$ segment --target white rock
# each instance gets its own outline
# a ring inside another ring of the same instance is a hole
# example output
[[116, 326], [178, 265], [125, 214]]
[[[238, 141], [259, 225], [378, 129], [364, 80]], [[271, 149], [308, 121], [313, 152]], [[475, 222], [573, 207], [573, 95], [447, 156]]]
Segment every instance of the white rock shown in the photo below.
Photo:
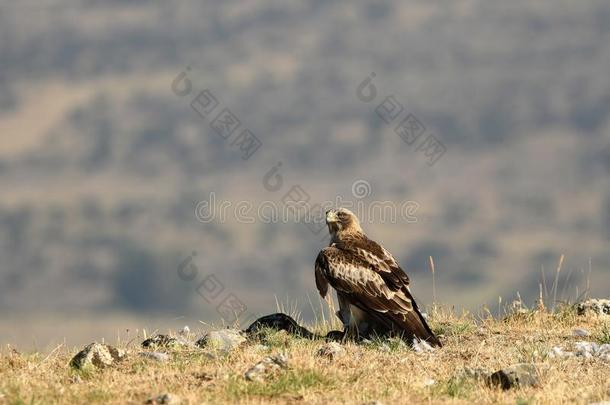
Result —
[[228, 352], [234, 350], [246, 341], [246, 338], [241, 331], [234, 329], [224, 329], [222, 330], [210, 331], [207, 335], [197, 341], [197, 345], [201, 347], [207, 347]]
[[245, 372], [244, 376], [247, 380], [252, 381], [263, 381], [268, 375], [279, 371], [288, 367], [288, 359], [286, 355], [281, 353], [272, 356], [266, 357]]
[[182, 335], [188, 335], [190, 333], [190, 329], [188, 325], [185, 325], [179, 333]]
[[568, 351], [556, 346], [550, 349], [547, 355], [551, 358], [562, 358], [575, 356], [587, 359], [598, 358], [608, 361], [610, 360], [610, 344], [604, 344], [600, 345], [594, 342], [579, 341], [574, 344], [574, 351]]
[[598, 351], [598, 345], [593, 342], [579, 341], [575, 343], [575, 354], [578, 356], [582, 356], [588, 358], [589, 358]]
[[345, 350], [339, 343], [335, 342], [329, 342], [320, 347], [317, 353], [318, 356], [333, 359], [343, 356], [345, 354]]
[[560, 347], [556, 346], [553, 346], [548, 353], [548, 356], [552, 358], [559, 358], [564, 357], [567, 355], [566, 354]]
[[414, 351], [418, 353], [430, 352], [434, 350], [426, 341], [419, 340], [415, 338], [414, 337], [412, 346]]

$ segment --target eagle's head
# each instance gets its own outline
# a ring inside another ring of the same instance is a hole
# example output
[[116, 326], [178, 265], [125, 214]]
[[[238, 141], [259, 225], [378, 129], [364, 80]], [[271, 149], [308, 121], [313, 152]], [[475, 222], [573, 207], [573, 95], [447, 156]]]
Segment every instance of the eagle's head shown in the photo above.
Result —
[[346, 234], [363, 233], [363, 232], [358, 219], [354, 213], [345, 208], [330, 209], [326, 213], [326, 222], [333, 240], [338, 238], [341, 234]]

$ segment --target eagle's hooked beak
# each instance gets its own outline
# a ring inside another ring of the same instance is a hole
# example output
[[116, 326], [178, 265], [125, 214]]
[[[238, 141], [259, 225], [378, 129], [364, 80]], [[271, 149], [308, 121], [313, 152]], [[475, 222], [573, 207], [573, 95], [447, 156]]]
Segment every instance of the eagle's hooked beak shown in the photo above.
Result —
[[336, 212], [332, 210], [330, 210], [326, 212], [326, 220], [327, 224], [330, 223], [338, 222], [338, 218]]

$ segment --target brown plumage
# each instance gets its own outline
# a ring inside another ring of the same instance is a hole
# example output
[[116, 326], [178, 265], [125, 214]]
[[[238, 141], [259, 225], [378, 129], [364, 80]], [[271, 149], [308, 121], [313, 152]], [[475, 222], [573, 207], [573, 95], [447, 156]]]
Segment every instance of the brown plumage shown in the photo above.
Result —
[[401, 335], [410, 342], [415, 338], [428, 342], [432, 346], [442, 346], [440, 342], [430, 329], [420, 312], [409, 290], [409, 279], [391, 254], [380, 245], [366, 236], [361, 228], [357, 217], [346, 208], [327, 211], [326, 221], [331, 235], [330, 245], [319, 253], [315, 265], [315, 273], [316, 285], [322, 297], [326, 297], [329, 285], [336, 289], [340, 308], [337, 314], [344, 324], [346, 334], [354, 334], [362, 336], [392, 333]]

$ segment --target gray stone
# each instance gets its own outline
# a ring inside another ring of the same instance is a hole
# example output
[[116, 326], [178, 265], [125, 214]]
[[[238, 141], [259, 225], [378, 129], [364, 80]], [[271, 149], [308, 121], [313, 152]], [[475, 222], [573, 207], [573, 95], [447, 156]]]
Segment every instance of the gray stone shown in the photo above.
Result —
[[577, 311], [578, 315], [585, 315], [589, 314], [602, 315], [610, 315], [610, 299], [590, 299], [577, 304]]
[[539, 382], [536, 368], [533, 364], [521, 363], [496, 371], [489, 376], [487, 381], [489, 385], [500, 387], [504, 390], [518, 387], [537, 386]]
[[190, 341], [181, 336], [174, 336], [159, 334], [147, 339], [142, 342], [142, 347], [147, 348], [167, 348], [171, 349], [190, 348], [194, 347], [194, 344]]
[[170, 357], [167, 353], [159, 352], [140, 352], [139, 355], [140, 356], [144, 358], [160, 362], [166, 362], [168, 361]]
[[276, 373], [283, 369], [287, 368], [288, 364], [288, 360], [285, 354], [277, 354], [272, 356], [266, 357], [245, 372], [244, 376], [247, 380], [252, 381], [257, 381], [261, 382], [265, 380], [265, 378], [272, 374]]
[[606, 361], [610, 361], [610, 344], [600, 344], [593, 342], [579, 341], [574, 344], [574, 350], [572, 351], [565, 350], [559, 347], [554, 347], [550, 350], [549, 357], [554, 358], [559, 358], [572, 357], [574, 356], [587, 359], [596, 357]]
[[84, 369], [90, 367], [103, 368], [112, 366], [121, 361], [126, 357], [126, 353], [124, 350], [118, 349], [106, 344], [94, 342], [85, 347], [85, 348], [74, 356], [70, 362], [70, 364], [73, 368], [80, 369]]
[[590, 333], [587, 329], [581, 328], [576, 328], [572, 331], [572, 335], [578, 337], [585, 337], [590, 335]]
[[331, 359], [334, 359], [343, 356], [345, 353], [345, 349], [339, 343], [335, 342], [329, 342], [320, 347], [317, 352], [317, 356], [324, 357]]
[[235, 329], [224, 329], [222, 330], [212, 331], [197, 341], [196, 345], [200, 347], [207, 347], [218, 350], [229, 352], [237, 348], [247, 340], [243, 332]]
[[604, 360], [610, 360], [610, 344], [599, 344], [592, 342], [579, 341], [575, 343], [575, 348], [574, 352], [576, 356], [588, 358], [594, 357], [598, 357]]

